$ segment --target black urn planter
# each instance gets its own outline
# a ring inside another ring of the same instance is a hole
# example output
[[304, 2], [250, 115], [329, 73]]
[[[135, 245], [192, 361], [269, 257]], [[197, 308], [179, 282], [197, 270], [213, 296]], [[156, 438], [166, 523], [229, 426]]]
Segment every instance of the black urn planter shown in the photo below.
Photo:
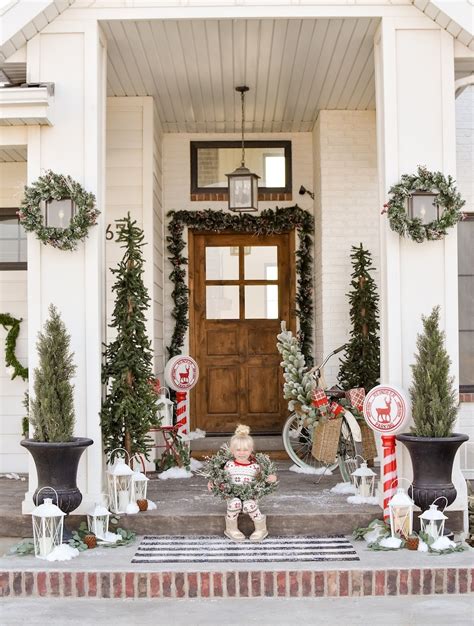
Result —
[[[411, 458], [413, 470], [412, 495], [415, 504], [423, 511], [427, 510], [436, 498], [443, 496], [447, 498], [447, 507], [454, 502], [457, 492], [452, 481], [452, 472], [454, 459], [460, 445], [469, 439], [468, 435], [454, 433], [449, 437], [442, 438], [420, 437], [405, 433], [396, 435], [396, 439], [404, 444], [408, 450]], [[439, 505], [444, 508], [444, 501], [440, 501]]]
[[80, 458], [85, 449], [94, 443], [92, 439], [77, 437], [68, 442], [42, 442], [31, 439], [26, 439], [20, 442], [31, 454], [34, 460], [38, 477], [38, 487], [33, 496], [34, 503], [39, 505], [47, 498], [52, 498], [56, 504], [56, 494], [51, 490], [43, 489], [39, 495], [38, 500], [36, 499], [39, 492], [43, 487], [52, 487], [58, 493], [58, 506], [64, 513], [69, 514], [79, 506], [82, 500], [82, 495], [77, 485], [77, 471]]

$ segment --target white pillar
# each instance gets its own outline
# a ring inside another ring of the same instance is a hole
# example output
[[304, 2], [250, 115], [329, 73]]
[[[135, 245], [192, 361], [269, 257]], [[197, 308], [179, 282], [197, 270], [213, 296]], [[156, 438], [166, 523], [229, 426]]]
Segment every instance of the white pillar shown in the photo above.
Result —
[[[387, 201], [389, 188], [400, 180], [401, 175], [415, 173], [418, 165], [455, 177], [456, 165], [454, 86], [454, 49], [452, 36], [426, 17], [414, 18], [383, 18], [375, 37], [375, 57], [378, 161], [380, 188], [380, 208]], [[390, 229], [387, 216], [383, 214], [380, 219], [381, 256], [381, 382], [397, 385], [408, 391], [412, 381], [410, 365], [414, 362], [416, 336], [422, 329], [421, 314], [428, 315], [436, 304], [441, 306], [440, 322], [446, 333], [446, 346], [452, 361], [452, 373], [458, 386], [458, 344], [457, 231], [454, 227], [442, 241], [418, 243], [401, 237]], [[466, 487], [457, 460], [453, 474], [459, 497], [450, 509], [463, 509], [466, 504]], [[399, 444], [399, 476], [410, 476], [411, 465], [407, 454]]]
[[[76, 251], [60, 251], [40, 243], [33, 234], [28, 234], [28, 319], [30, 390], [33, 390], [33, 372], [38, 360], [36, 349], [37, 335], [46, 320], [50, 302], [57, 306], [71, 338], [71, 346], [77, 371], [73, 381], [76, 421], [75, 436], [90, 437], [95, 443], [84, 452], [79, 464], [78, 485], [83, 495], [83, 502], [76, 512], [85, 512], [102, 494], [103, 456], [99, 415], [101, 404], [101, 356], [104, 331], [104, 224], [105, 216], [104, 193], [105, 97], [106, 79], [106, 45], [97, 22], [67, 22], [58, 18], [28, 43], [28, 82], [46, 81], [55, 83], [55, 117], [53, 127], [30, 127], [28, 135], [28, 183], [32, 183], [48, 169], [71, 176], [96, 196], [97, 206], [101, 212], [98, 225], [90, 228], [88, 238], [79, 244]], [[29, 490], [23, 503], [23, 512], [30, 512], [33, 506], [32, 496], [37, 484], [34, 463], [30, 460]]]

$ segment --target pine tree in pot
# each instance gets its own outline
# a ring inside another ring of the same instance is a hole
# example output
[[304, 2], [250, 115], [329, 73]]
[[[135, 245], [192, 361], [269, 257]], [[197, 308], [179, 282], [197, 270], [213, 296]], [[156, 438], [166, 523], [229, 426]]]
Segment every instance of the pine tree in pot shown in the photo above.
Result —
[[92, 439], [73, 436], [75, 418], [73, 396], [73, 387], [70, 381], [76, 370], [70, 350], [70, 339], [60, 315], [54, 305], [50, 305], [48, 318], [45, 323], [43, 331], [38, 334], [37, 348], [39, 356], [39, 364], [34, 373], [34, 392], [30, 402], [29, 419], [34, 428], [34, 436], [20, 442], [33, 455], [38, 477], [38, 487], [33, 496], [34, 503], [40, 504], [46, 497], [57, 501], [54, 491], [43, 489], [36, 500], [39, 490], [46, 486], [52, 487], [57, 492], [59, 508], [66, 513], [70, 513], [78, 507], [82, 500], [82, 495], [77, 485], [77, 471], [80, 458], [85, 449], [93, 443]]
[[412, 366], [413, 382], [410, 391], [414, 424], [410, 433], [402, 433], [395, 437], [408, 448], [413, 468], [413, 501], [425, 512], [437, 497], [444, 496], [448, 501], [447, 506], [453, 503], [457, 493], [452, 480], [452, 471], [455, 455], [462, 443], [468, 440], [468, 435], [453, 433], [457, 412], [456, 394], [453, 385], [453, 378], [449, 376], [450, 359], [444, 345], [445, 334], [439, 329], [439, 306], [434, 308], [428, 317], [423, 317], [423, 333], [418, 335], [415, 362]]

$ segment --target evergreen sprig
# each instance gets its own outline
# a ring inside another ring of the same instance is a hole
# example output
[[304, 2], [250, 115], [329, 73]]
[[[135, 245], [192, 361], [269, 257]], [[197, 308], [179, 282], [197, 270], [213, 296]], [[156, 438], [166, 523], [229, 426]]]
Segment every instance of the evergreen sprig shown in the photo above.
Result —
[[417, 336], [417, 353], [415, 357], [415, 364], [411, 365], [413, 378], [410, 392], [414, 425], [411, 430], [413, 435], [421, 437], [449, 437], [452, 433], [458, 410], [456, 393], [454, 387], [454, 379], [450, 375], [450, 359], [444, 344], [445, 334], [439, 327], [439, 317], [440, 307], [436, 305], [429, 316], [422, 316], [423, 326], [423, 333]]
[[20, 329], [20, 324], [24, 320], [15, 318], [7, 313], [0, 313], [0, 324], [8, 331], [5, 341], [5, 362], [7, 367], [12, 367], [14, 371], [11, 377], [11, 381], [17, 376], [21, 377], [24, 381], [28, 379], [28, 368], [22, 366], [16, 356], [16, 344]]
[[34, 396], [31, 400], [29, 419], [35, 430], [34, 439], [43, 442], [69, 442], [73, 437], [75, 418], [73, 392], [74, 388], [70, 381], [76, 372], [76, 367], [73, 363], [73, 355], [70, 351], [70, 337], [57, 309], [51, 304], [49, 308], [49, 317], [45, 323], [43, 332], [38, 333], [37, 349], [39, 357], [39, 365], [34, 371]]
[[379, 299], [375, 282], [371, 274], [374, 270], [371, 253], [361, 245], [352, 247], [351, 256], [353, 269], [351, 284], [352, 289], [348, 296], [350, 305], [351, 337], [346, 346], [340, 365], [338, 380], [342, 387], [346, 389], [363, 387], [367, 392], [378, 384], [380, 373], [380, 343], [378, 334], [379, 330], [379, 318], [378, 305]]
[[172, 211], [167, 214], [169, 218], [167, 244], [172, 270], [169, 277], [173, 284], [172, 298], [173, 304], [172, 316], [175, 322], [171, 343], [167, 348], [169, 359], [181, 353], [185, 335], [189, 325], [188, 311], [189, 305], [189, 290], [186, 284], [186, 267], [188, 260], [184, 252], [186, 246], [183, 236], [185, 226], [201, 231], [215, 232], [230, 231], [260, 235], [278, 234], [296, 229], [299, 235], [299, 243], [296, 252], [297, 289], [296, 296], [296, 312], [299, 322], [299, 336], [302, 351], [308, 364], [312, 364], [313, 270], [312, 235], [314, 231], [314, 220], [311, 214], [296, 205], [291, 207], [264, 210], [257, 216], [246, 214], [233, 214], [222, 211]]
[[106, 387], [106, 397], [101, 408], [101, 422], [105, 452], [109, 453], [118, 448], [124, 448], [131, 457], [139, 452], [147, 457], [152, 441], [148, 434], [150, 427], [158, 425], [157, 408], [158, 399], [149, 381], [153, 378], [153, 355], [146, 329], [146, 312], [149, 306], [150, 299], [143, 281], [144, 263], [142, 249], [145, 244], [143, 231], [129, 215], [125, 219], [119, 220], [118, 241], [125, 250], [124, 255], [117, 268], [111, 270], [116, 279], [112, 289], [115, 294], [115, 304], [110, 327], [117, 330], [115, 339], [106, 346], [103, 356], [102, 381]]

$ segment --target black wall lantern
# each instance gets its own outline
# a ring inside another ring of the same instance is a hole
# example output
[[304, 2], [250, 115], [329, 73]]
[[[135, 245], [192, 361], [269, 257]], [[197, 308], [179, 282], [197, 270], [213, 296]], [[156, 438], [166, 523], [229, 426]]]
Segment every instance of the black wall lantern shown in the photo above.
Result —
[[73, 200], [69, 199], [60, 199], [62, 200], [51, 199], [45, 203], [45, 224], [47, 227], [64, 228], [68, 228], [74, 215], [75, 207]]
[[408, 201], [408, 214], [411, 219], [419, 218], [422, 224], [426, 225], [438, 220], [440, 216], [440, 209], [437, 200], [438, 194], [436, 193], [415, 190], [411, 194]]
[[244, 138], [245, 116], [245, 94], [250, 88], [246, 86], [239, 86], [234, 89], [241, 94], [242, 126], [242, 137], [241, 142], [242, 150], [241, 165], [235, 171], [230, 174], [225, 174], [228, 178], [228, 206], [231, 211], [238, 212], [253, 212], [258, 210], [258, 182], [259, 176], [251, 172], [245, 165], [245, 149]]

